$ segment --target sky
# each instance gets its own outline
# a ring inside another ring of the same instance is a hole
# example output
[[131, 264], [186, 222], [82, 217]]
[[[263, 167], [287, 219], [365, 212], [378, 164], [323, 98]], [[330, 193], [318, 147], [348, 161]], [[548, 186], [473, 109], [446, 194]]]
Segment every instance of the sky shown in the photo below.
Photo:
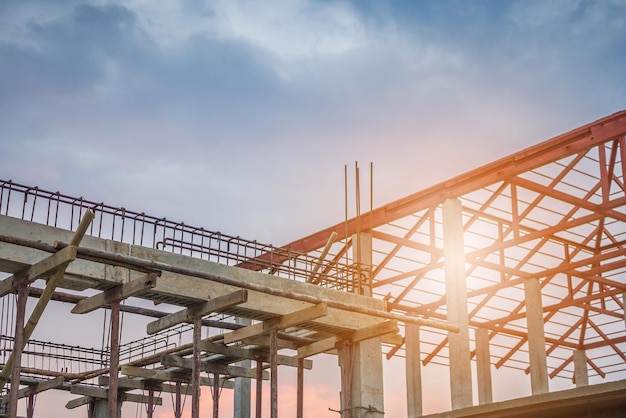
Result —
[[379, 206], [626, 108], [626, 1], [620, 0], [333, 1], [303, 0], [262, 2], [246, 1], [22, 1], [0, 0], [0, 178], [105, 203], [279, 246], [344, 220], [344, 168], [358, 161], [365, 175], [373, 162], [373, 206]]

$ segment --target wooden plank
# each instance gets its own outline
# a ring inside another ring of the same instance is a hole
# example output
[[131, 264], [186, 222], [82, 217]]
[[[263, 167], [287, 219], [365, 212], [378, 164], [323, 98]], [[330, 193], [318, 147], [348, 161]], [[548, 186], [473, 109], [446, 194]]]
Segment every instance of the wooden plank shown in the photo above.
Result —
[[[159, 380], [152, 379], [120, 377], [118, 382], [118, 386], [123, 389], [130, 390], [146, 390], [150, 388], [166, 393], [176, 393], [176, 385], [165, 383]], [[233, 389], [234, 385], [232, 381], [220, 379], [220, 386], [229, 389]], [[101, 386], [107, 386], [109, 380], [108, 376], [98, 376], [98, 384]], [[181, 393], [191, 393], [191, 388], [186, 385], [181, 385]], [[209, 386], [212, 385], [212, 378], [211, 381]]]
[[[249, 349], [233, 346], [229, 346], [204, 340], [199, 345], [200, 349], [207, 352], [219, 354], [226, 356], [236, 358], [233, 362], [241, 360], [260, 360], [269, 363], [269, 354], [267, 351], [258, 349]], [[298, 359], [294, 357], [282, 355], [278, 355], [278, 364], [293, 367], [298, 367]], [[305, 360], [302, 368], [310, 370], [313, 364], [311, 360]]]
[[[225, 376], [234, 377], [256, 378], [256, 370], [243, 367], [211, 363], [207, 361], [201, 361], [201, 370], [205, 372], [214, 373], [218, 373]], [[179, 367], [183, 369], [191, 370], [193, 366], [193, 361], [194, 360], [173, 355], [164, 355], [161, 359], [161, 364], [170, 367]], [[265, 372], [263, 374], [263, 380], [269, 380], [269, 373]]]
[[77, 303], [71, 312], [77, 314], [84, 314], [109, 305], [113, 302], [125, 299], [153, 288], [156, 286], [157, 274], [151, 273], [129, 282], [115, 287], [93, 296], [83, 299]]
[[346, 336], [341, 338], [337, 337], [332, 337], [318, 341], [307, 346], [299, 347], [297, 358], [305, 358], [313, 355], [330, 351], [334, 349], [338, 343], [349, 340], [353, 343], [355, 343], [373, 338], [379, 337], [386, 334], [392, 333], [396, 333], [399, 331], [396, 320], [390, 320], [354, 331]]
[[[247, 345], [255, 345], [265, 347], [269, 347], [270, 342], [269, 339], [269, 335], [260, 335], [244, 339], [242, 342]], [[297, 350], [300, 346], [307, 345], [305, 344], [299, 344], [295, 342], [288, 340], [283, 339], [279, 337], [278, 340], [278, 344], [279, 350], [284, 349]]]
[[248, 293], [246, 289], [241, 289], [234, 292], [203, 302], [194, 305], [188, 308], [166, 316], [150, 323], [147, 326], [147, 333], [150, 335], [184, 322], [192, 322], [197, 317], [202, 317], [210, 313], [231, 307], [246, 302], [248, 297]]
[[[64, 382], [64, 378], [60, 376], [53, 379], [47, 380], [34, 384], [30, 385], [25, 388], [20, 389], [18, 392], [18, 397], [19, 399], [42, 392], [47, 390], [56, 388], [62, 386]], [[4, 404], [9, 402], [9, 395], [4, 395], [1, 400], [0, 403]]]
[[381, 336], [382, 342], [385, 344], [396, 346], [402, 345], [404, 342], [403, 338], [400, 334], [396, 333], [390, 333]]
[[[163, 381], [183, 382], [188, 383], [190, 382], [190, 375], [188, 371], [176, 370], [145, 369], [145, 368], [130, 366], [125, 365], [121, 367], [121, 373], [127, 376], [137, 377], [147, 379]], [[213, 386], [213, 379], [204, 377], [200, 377], [200, 386]], [[235, 388], [232, 382], [226, 380], [220, 379], [220, 384], [224, 387], [230, 389]]]
[[330, 351], [335, 349], [336, 344], [340, 341], [337, 337], [331, 337], [318, 341], [309, 345], [298, 348], [297, 358], [304, 358], [312, 356], [316, 354], [323, 353]]
[[319, 318], [327, 315], [327, 307], [326, 303], [320, 303], [310, 307], [290, 313], [243, 328], [224, 334], [224, 342], [227, 344], [248, 338], [268, 333], [272, 330], [280, 330]]
[[52, 273], [59, 268], [64, 268], [76, 258], [77, 250], [77, 246], [68, 246], [15, 274], [1, 281], [0, 282], [0, 297], [4, 296], [9, 293], [13, 292], [14, 287], [16, 280], [23, 279], [29, 284]]
[[[104, 399], [108, 399], [109, 390], [104, 388], [87, 386], [88, 385], [72, 385], [70, 388], [70, 393], [74, 394], [81, 395], [91, 398]], [[124, 401], [139, 403], [148, 403], [148, 397], [146, 396], [129, 393], [120, 393], [119, 400]], [[158, 405], [162, 405], [162, 398], [154, 398], [154, 402]]]
[[[86, 396], [82, 396], [71, 400], [66, 403], [66, 409], [74, 409], [86, 405], [95, 400], [95, 397]], [[148, 396], [141, 395], [129, 393], [121, 393], [120, 396], [121, 401], [148, 404]], [[160, 405], [164, 404], [161, 397], [157, 397], [152, 400], [153, 404]], [[105, 391], [107, 390], [103, 389]]]
[[350, 338], [350, 340], [354, 343], [382, 336], [386, 334], [395, 333], [399, 332], [397, 321], [393, 320], [382, 322], [371, 326], [359, 329], [353, 332]]
[[[124, 378], [122, 377], [118, 379], [118, 386], [120, 389], [131, 390], [146, 390], [150, 388], [163, 392], [170, 393], [175, 393], [175, 386], [173, 385], [164, 383], [156, 380], [136, 378]], [[98, 376], [98, 385], [103, 386], [108, 386], [109, 379], [108, 376]]]
[[104, 399], [108, 399], [108, 389], [97, 387], [81, 385], [71, 385], [70, 389], [70, 393], [73, 394], [87, 396], [93, 398]]
[[84, 405], [86, 405], [93, 401], [95, 399], [87, 396], [81, 396], [83, 397], [76, 398], [71, 400], [66, 403], [66, 409], [74, 409]]

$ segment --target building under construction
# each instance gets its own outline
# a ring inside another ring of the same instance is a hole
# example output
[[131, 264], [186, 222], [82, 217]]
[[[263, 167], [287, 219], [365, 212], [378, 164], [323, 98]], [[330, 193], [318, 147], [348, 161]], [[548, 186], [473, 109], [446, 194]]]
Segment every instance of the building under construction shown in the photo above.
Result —
[[[406, 386], [406, 417], [424, 416], [423, 373], [427, 368], [445, 366], [449, 372], [450, 411], [435, 414], [439, 417], [569, 416], [619, 417], [626, 408], [626, 111], [622, 111], [381, 207], [362, 213], [279, 248], [134, 211], [0, 179], [0, 320], [2, 416], [45, 416], [45, 411], [36, 411], [34, 399], [42, 391], [61, 390], [74, 394], [66, 408], [82, 408], [87, 418], [118, 417], [123, 403], [141, 404], [150, 418], [171, 397], [174, 418], [182, 417], [184, 400], [190, 400], [191, 417], [208, 416], [261, 417], [262, 412], [278, 418], [278, 372], [292, 367], [297, 373], [296, 409], [279, 413], [285, 417], [306, 417], [304, 375], [321, 352], [337, 355], [340, 380], [337, 415], [344, 418], [385, 417], [383, 363], [395, 357], [404, 359]], [[57, 303], [72, 304], [70, 316], [104, 311], [101, 347], [76, 346], [63, 341], [45, 342], [32, 337], [37, 325]], [[515, 368], [530, 396], [514, 399], [493, 399], [492, 374]], [[122, 315], [147, 317], [145, 331], [129, 342], [119, 340]], [[219, 410], [222, 390], [234, 390], [234, 411]], [[566, 381], [569, 389], [549, 391], [552, 380]], [[200, 397], [212, 396], [211, 410], [201, 410]]]

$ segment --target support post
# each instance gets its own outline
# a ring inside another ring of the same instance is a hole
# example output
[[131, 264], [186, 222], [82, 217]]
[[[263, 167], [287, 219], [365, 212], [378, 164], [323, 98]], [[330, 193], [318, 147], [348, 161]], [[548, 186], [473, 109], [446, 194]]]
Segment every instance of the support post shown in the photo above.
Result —
[[296, 418], [303, 418], [303, 402], [304, 380], [304, 358], [298, 358], [297, 363], [297, 405]]
[[199, 345], [201, 340], [201, 331], [202, 319], [199, 317], [194, 318], [193, 341], [193, 358], [192, 381], [192, 418], [200, 418], [200, 398], [201, 394], [200, 387], [200, 372], [201, 370]]
[[219, 373], [214, 373], [213, 376], [213, 385], [212, 389], [213, 393], [212, 399], [213, 397], [213, 418], [219, 418], [219, 402], [220, 392]]
[[174, 417], [177, 418], [182, 418], [182, 407], [181, 382], [179, 381], [176, 382], [176, 387], [174, 411]]
[[256, 418], [262, 418], [262, 398], [263, 368], [263, 364], [262, 360], [257, 360], [256, 365], [257, 363], [256, 372], [256, 384], [255, 415]]
[[270, 396], [270, 400], [271, 418], [278, 418], [278, 369], [277, 352], [278, 354], [277, 330], [271, 330], [270, 333], [270, 389], [271, 387]]
[[20, 283], [17, 288], [17, 297], [16, 316], [15, 329], [14, 346], [12, 354], [13, 360], [11, 367], [11, 381], [9, 398], [8, 418], [17, 418], [17, 410], [19, 386], [21, 371], [21, 361], [23, 349], [26, 343], [25, 338], [24, 326], [26, 306], [28, 297], [28, 286], [24, 283]]
[[576, 350], [573, 352], [574, 370], [574, 376], [576, 387], [583, 387], [589, 385], [589, 379], [588, 374], [586, 353], [585, 350]]
[[469, 339], [469, 323], [467, 305], [467, 292], [465, 272], [464, 234], [462, 215], [462, 207], [460, 199], [447, 199], [443, 204], [443, 224], [447, 317], [448, 322], [458, 326], [459, 333], [448, 331], [449, 348], [451, 401], [452, 409], [457, 409], [472, 406], [472, 394], [471, 361]]
[[526, 312], [528, 335], [529, 356], [531, 384], [531, 390], [533, 395], [545, 393], [549, 391], [545, 342], [543, 311], [541, 297], [541, 288], [538, 279], [532, 278], [524, 281]]
[[[250, 418], [251, 414], [251, 379], [240, 377], [234, 379], [234, 418]], [[238, 317], [237, 316], [236, 323], [247, 326], [251, 324], [251, 319]], [[236, 364], [246, 368], [251, 368], [251, 360], [245, 360]]]
[[407, 417], [411, 418], [422, 416], [423, 411], [422, 402], [421, 360], [419, 326], [407, 323], [405, 324], [406, 364], [406, 381], [407, 403]]
[[95, 418], [95, 400], [92, 398], [91, 398], [87, 406], [87, 414], [88, 418]]
[[147, 414], [147, 418], [153, 418], [154, 404], [154, 389], [149, 387], [148, 391], [148, 395]]
[[118, 300], [112, 302], [110, 306], [111, 310], [111, 335], [109, 371], [109, 381], [108, 404], [109, 418], [118, 417], [118, 379], [119, 357], [119, 341], [120, 337], [119, 332], [119, 325], [120, 301]]
[[480, 405], [491, 403], [493, 402], [493, 397], [491, 371], [491, 365], [489, 339], [488, 329], [484, 328], [476, 328], [476, 365], [477, 375], [478, 397]]
[[341, 418], [352, 418], [353, 405], [352, 402], [352, 378], [351, 367], [353, 360], [353, 350], [354, 346], [347, 341], [341, 341], [337, 347], [338, 353], [338, 359], [340, 368], [341, 376], [340, 410]]
[[29, 394], [27, 401], [27, 418], [33, 418], [34, 416], [35, 396], [37, 395], [33, 394]]

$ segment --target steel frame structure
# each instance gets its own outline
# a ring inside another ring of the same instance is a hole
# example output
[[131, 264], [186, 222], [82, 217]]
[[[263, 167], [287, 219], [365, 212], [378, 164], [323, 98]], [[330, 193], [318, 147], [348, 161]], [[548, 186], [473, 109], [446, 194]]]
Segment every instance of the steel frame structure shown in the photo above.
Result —
[[[0, 180], [0, 214], [72, 229], [86, 210], [93, 210], [97, 216], [88, 233], [98, 237], [128, 242], [337, 289], [351, 291], [365, 283], [374, 297], [385, 300], [390, 315], [447, 320], [442, 204], [449, 199], [458, 199], [462, 206], [466, 282], [470, 329], [488, 330], [492, 365], [530, 371], [524, 281], [536, 278], [540, 283], [549, 377], [574, 379], [574, 351], [585, 350], [590, 377], [614, 380], [623, 377], [626, 370], [626, 336], [624, 311], [626, 294], [626, 115], [624, 110], [497, 161], [278, 248], [107, 205]], [[449, 365], [448, 333], [438, 328], [421, 328], [421, 362]], [[348, 261], [355, 234], [372, 235], [372, 266]], [[403, 343], [385, 346], [387, 358], [403, 354]], [[474, 331], [472, 352], [477, 354]], [[220, 323], [233, 318], [219, 317]], [[358, 286], [353, 278], [358, 272]]]
[[[624, 307], [626, 282], [626, 111], [621, 111], [479, 168], [293, 242], [283, 247], [302, 253], [319, 250], [333, 231], [339, 238], [332, 251], [339, 256], [347, 251], [353, 234], [359, 230], [370, 231], [373, 237], [374, 262], [371, 287], [375, 296], [386, 300], [390, 311], [446, 320], [446, 308], [443, 253], [442, 203], [447, 199], [456, 198], [462, 201], [470, 328], [487, 328], [491, 347], [491, 359], [496, 368], [511, 367], [529, 372], [528, 347], [523, 282], [529, 278], [539, 278], [541, 285], [549, 376], [573, 379], [573, 350], [585, 350], [591, 377], [623, 377], [626, 370], [626, 341]], [[447, 337], [445, 332], [423, 329], [421, 335], [422, 363], [448, 364]], [[400, 345], [387, 350], [387, 357], [402, 353]]]

